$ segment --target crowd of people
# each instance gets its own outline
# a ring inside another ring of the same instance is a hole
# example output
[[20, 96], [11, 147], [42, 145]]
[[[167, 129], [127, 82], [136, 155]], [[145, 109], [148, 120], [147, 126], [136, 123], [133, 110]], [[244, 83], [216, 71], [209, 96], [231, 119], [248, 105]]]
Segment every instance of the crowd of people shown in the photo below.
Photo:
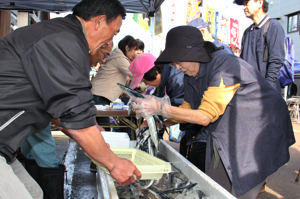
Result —
[[[141, 178], [141, 173], [130, 160], [117, 157], [105, 142], [100, 132], [108, 129], [101, 128], [98, 123], [109, 123], [109, 118], [96, 118], [96, 105], [108, 105], [116, 99], [128, 100], [116, 83], [120, 83], [147, 95], [145, 99], [134, 99], [133, 107], [138, 115], [145, 117], [149, 115], [159, 115], [164, 118], [167, 126], [179, 124], [184, 134], [180, 142], [180, 153], [201, 170], [239, 199], [255, 199], [266, 183], [266, 179], [289, 160], [289, 148], [295, 141], [291, 122], [286, 104], [281, 96], [278, 78], [280, 69], [284, 60], [284, 32], [279, 23], [267, 15], [268, 5], [267, 0], [235, 0], [236, 4], [244, 6], [245, 15], [254, 22], [244, 33], [241, 49], [223, 44], [211, 34], [208, 24], [201, 18], [194, 19], [185, 26], [174, 27], [167, 33], [165, 50], [157, 57], [150, 53], [144, 53], [144, 42], [129, 35], [121, 39], [114, 50], [113, 38], [119, 31], [127, 12], [119, 0], [83, 0], [72, 9], [73, 13], [63, 18], [57, 18], [18, 29], [0, 39], [0, 90], [1, 94], [0, 115], [0, 168], [0, 198], [63, 198], [63, 178], [64, 167], [56, 158], [56, 146], [50, 130], [50, 123], [54, 124], [62, 131], [76, 141], [89, 156], [106, 167], [119, 185], [128, 185]], [[19, 147], [25, 156], [24, 167], [16, 158]], [[268, 45], [268, 60], [263, 59], [263, 45]], [[90, 78], [90, 69], [97, 67], [97, 73]], [[264, 37], [263, 30], [267, 23], [270, 30]], [[91, 170], [95, 171], [95, 165], [91, 164]]]

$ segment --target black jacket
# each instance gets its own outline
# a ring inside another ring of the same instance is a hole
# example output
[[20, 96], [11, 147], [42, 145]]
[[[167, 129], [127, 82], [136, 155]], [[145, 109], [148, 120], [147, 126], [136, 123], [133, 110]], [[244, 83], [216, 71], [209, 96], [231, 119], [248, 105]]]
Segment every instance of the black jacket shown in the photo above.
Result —
[[52, 118], [60, 118], [62, 127], [73, 129], [80, 129], [92, 126], [96, 124], [95, 119], [96, 111], [90, 90], [91, 86], [89, 79], [89, 51], [88, 44], [83, 33], [80, 21], [74, 15], [70, 15], [64, 18], [58, 18], [42, 22], [22, 28], [20, 28], [0, 39], [0, 154], [5, 157], [8, 162], [11, 162], [15, 157], [17, 149], [28, 136], [45, 128], [50, 122]]

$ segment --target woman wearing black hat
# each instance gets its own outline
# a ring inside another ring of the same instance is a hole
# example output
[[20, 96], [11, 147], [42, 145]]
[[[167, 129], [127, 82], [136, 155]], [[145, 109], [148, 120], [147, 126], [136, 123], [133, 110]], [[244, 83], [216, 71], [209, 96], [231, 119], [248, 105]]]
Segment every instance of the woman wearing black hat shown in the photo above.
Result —
[[184, 101], [180, 108], [174, 107], [156, 98], [149, 96], [144, 100], [135, 98], [137, 105], [132, 107], [143, 116], [155, 114], [190, 123], [201, 125], [199, 133], [208, 132], [206, 155], [206, 173], [213, 179], [238, 198], [256, 198], [266, 178], [289, 160], [289, 148], [295, 141], [292, 127], [286, 104], [279, 93], [249, 64], [237, 57], [220, 50], [210, 42], [203, 41], [201, 32], [196, 28], [189, 26], [180, 26], [170, 30], [167, 35], [166, 42], [166, 47], [155, 63], [160, 64], [169, 63], [185, 73], [184, 82], [185, 92]]

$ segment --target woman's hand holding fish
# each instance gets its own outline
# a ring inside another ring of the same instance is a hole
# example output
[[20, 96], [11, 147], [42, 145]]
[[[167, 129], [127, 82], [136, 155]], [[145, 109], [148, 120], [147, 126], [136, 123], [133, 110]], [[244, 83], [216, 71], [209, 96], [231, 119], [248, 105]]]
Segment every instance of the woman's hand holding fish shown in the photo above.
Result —
[[161, 115], [165, 117], [168, 117], [168, 113], [170, 104], [170, 100], [168, 96], [166, 95], [162, 98], [157, 97], [153, 96], [146, 95], [145, 97], [147, 97], [145, 99], [137, 98], [133, 99], [132, 101], [136, 103], [132, 103], [132, 107], [135, 111], [138, 116], [144, 117], [156, 115]]

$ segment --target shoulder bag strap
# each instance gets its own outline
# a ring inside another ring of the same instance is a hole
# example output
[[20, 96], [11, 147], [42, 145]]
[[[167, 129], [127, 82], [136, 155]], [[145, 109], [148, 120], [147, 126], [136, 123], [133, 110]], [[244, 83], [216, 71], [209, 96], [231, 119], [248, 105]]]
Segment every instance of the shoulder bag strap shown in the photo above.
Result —
[[267, 19], [269, 20], [265, 23], [263, 35], [264, 41], [265, 46], [264, 53], [263, 61], [266, 62], [268, 58], [268, 46], [266, 36], [270, 25], [271, 19]]

